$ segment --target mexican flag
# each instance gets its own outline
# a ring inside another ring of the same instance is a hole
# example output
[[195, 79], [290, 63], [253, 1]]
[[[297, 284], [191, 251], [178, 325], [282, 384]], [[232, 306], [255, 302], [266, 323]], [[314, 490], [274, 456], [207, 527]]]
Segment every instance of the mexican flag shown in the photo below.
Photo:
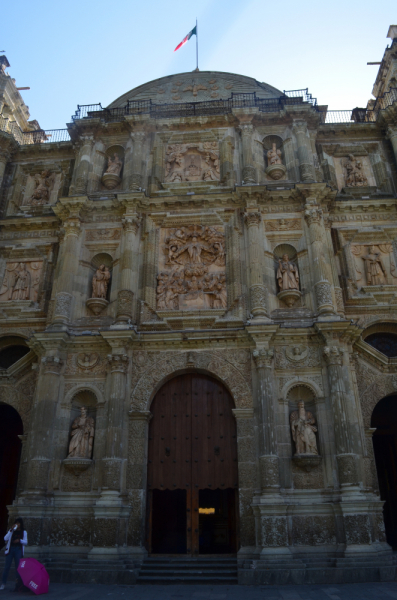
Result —
[[186, 42], [190, 40], [190, 39], [193, 35], [197, 35], [197, 27], [195, 26], [185, 37], [177, 46], [174, 51], [174, 52], [181, 48]]

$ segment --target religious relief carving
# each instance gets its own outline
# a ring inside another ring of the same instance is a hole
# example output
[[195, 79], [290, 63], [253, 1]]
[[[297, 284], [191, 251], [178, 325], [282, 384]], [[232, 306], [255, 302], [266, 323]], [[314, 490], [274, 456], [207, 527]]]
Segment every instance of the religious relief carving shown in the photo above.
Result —
[[72, 425], [71, 437], [69, 445], [69, 453], [67, 458], [76, 458], [91, 459], [95, 429], [93, 417], [87, 417], [87, 409], [84, 407], [80, 407], [81, 415], [75, 418]]
[[384, 243], [376, 245], [355, 245], [351, 247], [352, 253], [354, 257], [354, 261], [357, 281], [361, 286], [368, 286], [393, 284], [397, 284], [397, 271], [393, 255], [393, 248], [391, 243]]
[[102, 177], [102, 183], [104, 187], [110, 190], [116, 188], [120, 184], [121, 180], [120, 174], [123, 164], [123, 162], [118, 153], [114, 153], [113, 156], [108, 156], [107, 167]]
[[217, 142], [204, 142], [200, 143], [174, 144], [167, 146], [166, 153], [166, 169], [165, 182], [171, 182], [196, 181], [219, 181], [220, 177], [219, 146]]
[[300, 219], [279, 219], [275, 220], [265, 221], [265, 227], [266, 231], [285, 231], [301, 229], [302, 228], [302, 224]]
[[293, 306], [297, 299], [301, 297], [301, 293], [299, 290], [299, 273], [298, 268], [294, 263], [289, 260], [288, 254], [284, 254], [281, 259], [278, 260], [278, 265], [276, 277], [279, 289], [278, 298], [286, 303], [289, 308]]
[[34, 177], [35, 188], [27, 203], [28, 204], [34, 206], [40, 206], [48, 204], [50, 198], [50, 194], [54, 186], [56, 174], [46, 170], [38, 174], [37, 173]]
[[160, 254], [157, 290], [157, 309], [162, 310], [179, 310], [223, 308], [227, 308], [226, 278], [224, 270], [225, 264], [225, 239], [223, 231], [218, 227], [198, 226], [193, 226], [167, 230], [163, 229], [161, 233]]
[[43, 263], [42, 261], [32, 261], [30, 262], [7, 262], [4, 276], [0, 292], [0, 301], [25, 300], [37, 301], [38, 291], [40, 282]]
[[345, 175], [345, 179], [346, 187], [361, 187], [368, 186], [368, 181], [365, 175], [364, 175], [362, 162], [351, 154], [349, 154], [348, 158], [344, 160]]
[[304, 403], [305, 402], [301, 401], [298, 404], [298, 411], [291, 412], [290, 419], [290, 423], [293, 441], [294, 441], [296, 449], [295, 456], [304, 455], [318, 455], [317, 444], [315, 433], [317, 429], [315, 426], [315, 420], [311, 412], [305, 410]]
[[316, 346], [304, 346], [296, 344], [296, 345], [277, 347], [275, 350], [275, 367], [278, 369], [287, 369], [291, 370], [291, 366], [308, 367], [315, 367], [321, 364], [320, 359], [318, 354], [318, 350]]

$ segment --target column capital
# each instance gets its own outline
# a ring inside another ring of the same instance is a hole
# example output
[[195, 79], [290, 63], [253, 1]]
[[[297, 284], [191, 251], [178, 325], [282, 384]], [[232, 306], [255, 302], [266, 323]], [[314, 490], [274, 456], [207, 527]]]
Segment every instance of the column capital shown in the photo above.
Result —
[[272, 363], [272, 359], [274, 358], [274, 353], [273, 349], [258, 349], [251, 352], [254, 359], [257, 370], [264, 367], [270, 367]]
[[141, 216], [140, 218], [137, 214], [133, 216], [131, 215], [126, 216], [122, 218], [122, 222], [123, 228], [125, 232], [132, 232], [135, 236], [138, 231], [141, 221]]
[[243, 135], [251, 136], [253, 134], [254, 128], [253, 124], [251, 123], [241, 123], [239, 126], [242, 136]]
[[307, 129], [307, 122], [302, 120], [294, 120], [293, 122], [293, 126], [292, 128], [294, 132], [301, 133], [305, 133]]
[[323, 348], [323, 356], [328, 365], [342, 366], [343, 360], [343, 356], [344, 352], [340, 347], [336, 346], [327, 346]]
[[262, 217], [260, 212], [248, 212], [250, 213], [245, 213], [244, 217], [247, 227], [255, 226], [259, 225], [262, 220]]
[[305, 205], [305, 209], [304, 216], [309, 226], [310, 226], [315, 223], [320, 223], [323, 213], [322, 209], [316, 204], [312, 202], [307, 202]]
[[60, 375], [61, 370], [64, 363], [59, 357], [55, 356], [46, 356], [41, 359], [42, 366], [43, 364], [43, 369], [44, 373], [50, 373]]
[[128, 355], [124, 354], [116, 354], [114, 355], [108, 355], [108, 360], [110, 367], [112, 373], [119, 372], [125, 374], [127, 371], [129, 360]]
[[134, 131], [130, 133], [130, 136], [134, 142], [142, 143], [144, 140], [146, 136], [146, 132], [142, 131]]

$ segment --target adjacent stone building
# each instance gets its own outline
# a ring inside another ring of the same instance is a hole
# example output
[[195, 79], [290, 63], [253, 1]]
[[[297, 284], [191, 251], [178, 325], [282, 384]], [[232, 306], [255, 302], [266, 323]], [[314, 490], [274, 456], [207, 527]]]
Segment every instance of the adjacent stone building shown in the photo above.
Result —
[[161, 78], [131, 90], [108, 106], [80, 106], [65, 130], [43, 130], [30, 117], [14, 81], [7, 73], [8, 59], [0, 56], [0, 432], [1, 527], [18, 514], [25, 518], [32, 555], [47, 563], [54, 579], [106, 580], [98, 561], [109, 568], [115, 581], [134, 581], [147, 555], [237, 555], [239, 583], [390, 580], [396, 576], [392, 548], [397, 546], [397, 210], [397, 26], [393, 26], [368, 107], [329, 112], [305, 90], [284, 92], [240, 74], [195, 71]]

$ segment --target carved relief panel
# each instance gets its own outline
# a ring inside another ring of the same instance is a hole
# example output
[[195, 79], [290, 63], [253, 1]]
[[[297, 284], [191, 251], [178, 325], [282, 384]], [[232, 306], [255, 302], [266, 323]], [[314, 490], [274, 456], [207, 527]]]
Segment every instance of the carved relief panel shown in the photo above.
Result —
[[55, 204], [57, 200], [59, 190], [61, 186], [62, 177], [62, 173], [57, 173], [49, 169], [45, 169], [40, 172], [31, 174], [27, 176], [22, 205], [25, 206], [42, 206]]
[[157, 310], [202, 310], [218, 308], [226, 308], [227, 304], [225, 265], [225, 239], [223, 227], [192, 225], [176, 229], [166, 228], [161, 229], [160, 240], [159, 272], [157, 278]]
[[218, 142], [204, 142], [200, 143], [171, 144], [166, 147], [166, 158], [165, 181], [170, 182], [199, 181], [219, 181], [220, 177], [219, 152], [219, 146]]
[[357, 282], [359, 286], [390, 285], [397, 285], [397, 271], [393, 255], [392, 243], [381, 243], [383, 244], [357, 245], [352, 245], [351, 249], [353, 256]]
[[24, 300], [37, 301], [38, 291], [41, 279], [43, 265], [43, 261], [27, 261], [15, 262], [7, 261], [4, 275], [0, 290], [0, 301], [5, 302], [15, 300]]

